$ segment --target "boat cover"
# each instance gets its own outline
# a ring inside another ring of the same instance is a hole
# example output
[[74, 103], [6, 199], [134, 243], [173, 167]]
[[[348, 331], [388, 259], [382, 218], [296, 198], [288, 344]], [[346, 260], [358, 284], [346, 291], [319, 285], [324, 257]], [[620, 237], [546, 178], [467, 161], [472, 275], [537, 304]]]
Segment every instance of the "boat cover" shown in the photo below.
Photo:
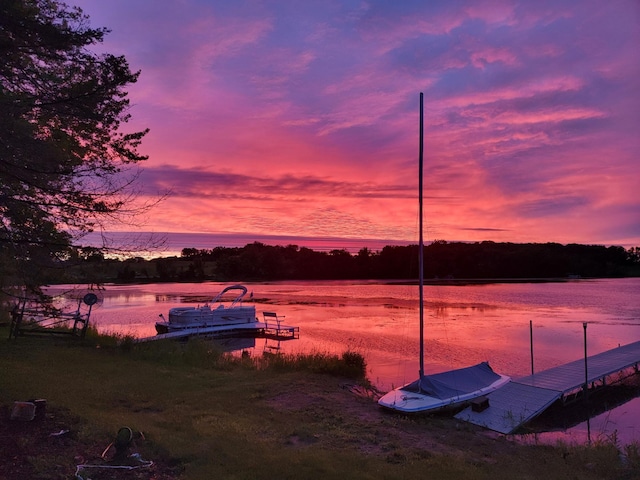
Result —
[[403, 387], [402, 390], [415, 393], [419, 393], [441, 399], [445, 399], [470, 393], [478, 390], [487, 387], [501, 377], [493, 371], [487, 362], [483, 362], [477, 365], [455, 370], [429, 375], [425, 375], [421, 378]]

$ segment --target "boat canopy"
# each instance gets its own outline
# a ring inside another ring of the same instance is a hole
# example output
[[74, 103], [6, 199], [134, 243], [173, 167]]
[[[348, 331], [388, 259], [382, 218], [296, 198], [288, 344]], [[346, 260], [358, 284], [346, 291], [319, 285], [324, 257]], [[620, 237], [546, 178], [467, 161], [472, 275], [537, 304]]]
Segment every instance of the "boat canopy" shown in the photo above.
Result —
[[232, 301], [231, 307], [234, 307], [236, 304], [240, 303], [247, 292], [247, 288], [242, 285], [237, 284], [235, 285], [229, 286], [225, 288], [214, 298], [211, 303], [221, 302], [223, 298], [224, 294], [230, 291], [236, 290], [240, 291], [237, 297]]
[[476, 365], [456, 370], [430, 375], [425, 375], [421, 378], [403, 387], [402, 390], [408, 392], [425, 394], [440, 399], [445, 399], [467, 394], [474, 392], [483, 388], [487, 387], [501, 377], [493, 371], [486, 361]]

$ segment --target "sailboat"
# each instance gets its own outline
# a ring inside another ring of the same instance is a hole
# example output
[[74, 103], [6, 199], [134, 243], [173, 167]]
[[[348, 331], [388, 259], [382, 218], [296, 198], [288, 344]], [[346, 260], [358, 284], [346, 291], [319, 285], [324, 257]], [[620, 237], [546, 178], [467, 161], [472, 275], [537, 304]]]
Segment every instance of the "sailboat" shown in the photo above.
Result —
[[432, 412], [447, 410], [455, 410], [462, 407], [507, 384], [511, 379], [507, 376], [495, 373], [486, 361], [472, 366], [429, 375], [424, 375], [424, 271], [423, 252], [424, 248], [423, 231], [423, 165], [424, 133], [423, 92], [420, 96], [419, 174], [419, 285], [420, 339], [420, 363], [418, 379], [383, 395], [378, 401], [379, 405], [385, 408], [405, 413]]

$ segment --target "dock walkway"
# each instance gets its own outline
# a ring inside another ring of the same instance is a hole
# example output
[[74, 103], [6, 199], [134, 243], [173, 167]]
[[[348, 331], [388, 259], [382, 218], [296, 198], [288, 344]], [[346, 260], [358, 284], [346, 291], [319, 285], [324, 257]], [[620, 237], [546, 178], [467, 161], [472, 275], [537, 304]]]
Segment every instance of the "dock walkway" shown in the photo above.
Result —
[[478, 412], [469, 407], [457, 414], [456, 418], [506, 434], [513, 433], [520, 427], [540, 414], [559, 399], [565, 399], [576, 394], [587, 383], [593, 386], [598, 380], [604, 384], [609, 376], [633, 367], [637, 372], [640, 362], [640, 341], [587, 357], [587, 373], [585, 377], [585, 360], [582, 359], [513, 381], [488, 395], [489, 405], [484, 411]]

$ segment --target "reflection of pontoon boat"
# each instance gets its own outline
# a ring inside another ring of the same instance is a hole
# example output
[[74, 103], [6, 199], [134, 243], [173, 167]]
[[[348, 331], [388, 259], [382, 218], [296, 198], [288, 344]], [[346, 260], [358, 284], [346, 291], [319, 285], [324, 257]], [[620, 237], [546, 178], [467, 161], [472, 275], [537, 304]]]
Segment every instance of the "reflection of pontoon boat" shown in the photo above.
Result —
[[[178, 307], [169, 309], [169, 321], [156, 322], [156, 331], [160, 334], [185, 330], [206, 328], [209, 333], [214, 333], [218, 330], [222, 331], [241, 330], [248, 330], [264, 327], [257, 321], [255, 305], [243, 306], [242, 301], [247, 292], [247, 288], [242, 285], [234, 285], [225, 288], [209, 303], [195, 307]], [[240, 292], [228, 305], [223, 303], [224, 295], [235, 290]]]
[[424, 375], [424, 352], [423, 329], [424, 324], [423, 297], [423, 205], [423, 96], [421, 92], [420, 97], [420, 139], [419, 162], [419, 220], [420, 228], [419, 251], [420, 335], [420, 363], [419, 378], [415, 381], [391, 391], [380, 398], [378, 404], [386, 408], [402, 412], [429, 412], [452, 409], [463, 406], [475, 399], [502, 387], [510, 381], [509, 377], [495, 373], [486, 362], [470, 367], [429, 375]]

